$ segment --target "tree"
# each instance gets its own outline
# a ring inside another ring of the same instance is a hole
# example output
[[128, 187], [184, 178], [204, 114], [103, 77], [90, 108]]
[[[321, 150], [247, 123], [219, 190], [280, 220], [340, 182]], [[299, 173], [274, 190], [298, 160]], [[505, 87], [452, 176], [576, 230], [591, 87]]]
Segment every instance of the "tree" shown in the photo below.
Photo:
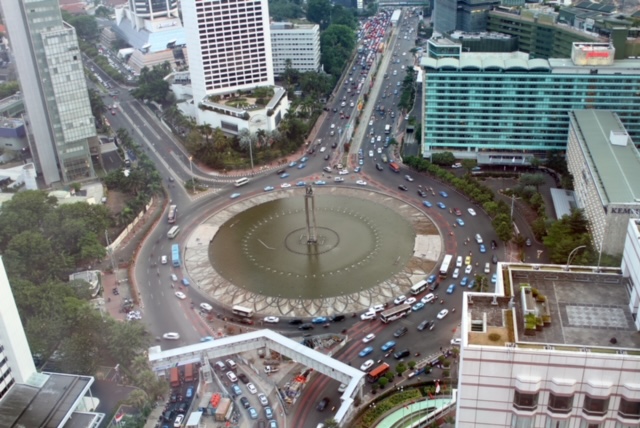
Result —
[[146, 99], [154, 101], [161, 104], [165, 104], [168, 100], [168, 96], [170, 89], [170, 84], [164, 79], [171, 71], [170, 63], [166, 62], [160, 65], [156, 65], [151, 70], [147, 67], [142, 67], [138, 81], [138, 87], [132, 91], [132, 95], [136, 98], [141, 100]]
[[524, 186], [531, 186], [535, 187], [537, 193], [539, 186], [546, 184], [546, 177], [542, 174], [538, 173], [536, 174], [522, 174], [519, 180], [519, 183]]
[[354, 30], [358, 28], [358, 22], [352, 10], [346, 8], [336, 3], [331, 11], [331, 24], [343, 25], [348, 27]]
[[477, 161], [472, 159], [463, 159], [461, 162], [463, 168], [467, 174], [471, 173], [472, 169], [477, 166]]
[[142, 410], [146, 406], [149, 401], [149, 397], [142, 389], [137, 389], [132, 391], [126, 399], [126, 403], [137, 409]]
[[568, 255], [576, 248], [583, 245], [587, 247], [584, 250], [576, 252], [571, 261], [572, 264], [583, 265], [590, 263], [593, 258], [590, 234], [588, 230], [588, 223], [581, 210], [573, 210], [570, 215], [565, 215], [559, 220], [551, 224], [547, 231], [547, 235], [542, 241], [549, 251], [549, 257], [553, 263], [563, 264], [567, 262]]
[[324, 421], [324, 428], [338, 428], [339, 426], [338, 422], [333, 418], [329, 418]]
[[34, 231], [25, 231], [15, 236], [10, 242], [4, 254], [4, 261], [9, 276], [22, 278], [36, 284], [45, 282], [51, 278], [56, 277], [62, 272], [68, 269], [68, 261], [63, 253], [58, 255], [54, 250], [51, 241], [45, 238], [40, 232]]
[[399, 363], [396, 367], [396, 373], [400, 376], [407, 370], [407, 366], [403, 363]]
[[95, 17], [91, 15], [72, 15], [62, 9], [62, 14], [63, 20], [75, 28], [77, 35], [81, 38], [87, 40], [96, 40], [100, 34], [97, 21]]
[[[326, 71], [336, 77], [340, 75], [348, 59], [355, 48], [356, 38], [354, 31], [349, 27], [342, 25], [330, 25], [321, 35], [321, 59]], [[327, 2], [329, 0], [314, 0], [312, 1]]]
[[20, 90], [20, 87], [18, 81], [8, 81], [10, 82], [1, 83], [0, 86], [0, 99], [3, 99], [12, 95], [16, 93]]
[[456, 162], [455, 156], [450, 152], [442, 152], [440, 153], [433, 153], [432, 156], [432, 163], [436, 165], [450, 166]]
[[117, 362], [127, 366], [133, 365], [136, 356], [140, 353], [145, 351], [149, 347], [150, 343], [149, 337], [142, 323], [114, 323], [110, 325], [106, 335], [106, 340], [107, 346], [112, 354], [117, 357]]
[[381, 389], [382, 389], [388, 385], [389, 381], [389, 379], [385, 377], [383, 377], [379, 379], [378, 382], [377, 382], [380, 388]]
[[308, 0], [307, 5], [306, 17], [308, 21], [319, 24], [321, 30], [325, 30], [330, 25], [331, 21], [331, 16], [332, 6], [330, 0]]

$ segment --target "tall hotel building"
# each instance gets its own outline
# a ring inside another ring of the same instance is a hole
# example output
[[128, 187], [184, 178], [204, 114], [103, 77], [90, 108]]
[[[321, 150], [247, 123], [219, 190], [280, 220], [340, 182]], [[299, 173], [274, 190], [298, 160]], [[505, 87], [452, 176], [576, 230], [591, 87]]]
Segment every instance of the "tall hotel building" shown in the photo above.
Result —
[[274, 73], [277, 77], [285, 72], [288, 59], [292, 69], [302, 72], [318, 72], [320, 69], [320, 33], [318, 24], [297, 25], [289, 22], [278, 22], [271, 24], [271, 38], [272, 44]]
[[74, 28], [63, 22], [58, 0], [2, 0], [1, 5], [18, 71], [28, 117], [29, 128], [33, 135], [31, 147], [38, 171], [47, 185], [61, 181], [65, 183], [94, 177], [88, 140], [96, 136], [95, 124], [90, 105], [80, 52]]
[[570, 111], [591, 109], [608, 110], [616, 113], [632, 139], [640, 142], [640, 59], [614, 60], [614, 50], [611, 45], [600, 43], [574, 43], [571, 58], [561, 59], [531, 59], [513, 54], [504, 55], [492, 53], [462, 54], [460, 58], [423, 58], [421, 64], [424, 70], [423, 156], [428, 157], [432, 152], [450, 151], [461, 157], [475, 158], [479, 152], [513, 154], [527, 152], [544, 153], [550, 150], [567, 150]]
[[[190, 74], [194, 103], [197, 106], [210, 96], [223, 95], [242, 90], [248, 90], [262, 86], [274, 86], [271, 41], [269, 26], [268, 4], [266, 0], [183, 0], [181, 4], [186, 35]], [[196, 106], [195, 110], [198, 123], [204, 123], [204, 112]]]

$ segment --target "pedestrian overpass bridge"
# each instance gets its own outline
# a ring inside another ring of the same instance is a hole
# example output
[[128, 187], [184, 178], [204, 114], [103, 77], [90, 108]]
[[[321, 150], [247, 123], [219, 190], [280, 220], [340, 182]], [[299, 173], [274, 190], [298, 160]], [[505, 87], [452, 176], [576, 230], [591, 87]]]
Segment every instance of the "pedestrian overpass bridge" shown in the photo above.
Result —
[[171, 368], [192, 363], [201, 363], [202, 367], [206, 367], [211, 370], [209, 360], [216, 360], [222, 357], [258, 349], [263, 347], [274, 351], [335, 380], [348, 386], [341, 397], [341, 404], [334, 418], [339, 423], [345, 420], [353, 408], [354, 397], [362, 398], [365, 373], [359, 370], [268, 329], [232, 336], [164, 351], [159, 346], [149, 347], [149, 361], [153, 370], [158, 372], [167, 370]]

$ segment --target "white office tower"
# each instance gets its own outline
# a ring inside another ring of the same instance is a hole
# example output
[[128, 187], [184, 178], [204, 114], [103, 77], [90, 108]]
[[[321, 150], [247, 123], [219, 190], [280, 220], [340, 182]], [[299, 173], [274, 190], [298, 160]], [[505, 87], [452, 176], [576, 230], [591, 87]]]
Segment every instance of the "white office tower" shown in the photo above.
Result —
[[271, 24], [271, 36], [273, 59], [274, 75], [278, 76], [283, 74], [289, 61], [291, 68], [303, 72], [311, 71], [316, 72], [320, 71], [320, 33], [318, 24], [297, 25], [289, 22], [277, 22]]
[[33, 134], [31, 146], [38, 170], [47, 185], [57, 182], [69, 182], [94, 177], [89, 148], [89, 139], [97, 136], [89, 100], [81, 56], [74, 28], [63, 22], [58, 0], [2, 0], [1, 5], [18, 71], [28, 117], [29, 128]]
[[0, 303], [0, 401], [4, 396], [15, 383], [25, 383], [36, 371], [29, 346], [4, 267], [0, 258]]
[[[268, 6], [267, 0], [184, 0], [181, 4], [186, 35], [190, 74], [196, 116], [198, 123], [212, 123], [206, 117], [205, 109], [196, 107], [204, 101], [210, 101], [209, 96], [224, 95], [245, 90], [251, 90], [257, 87], [274, 85]], [[228, 116], [232, 117], [237, 114], [230, 110]]]

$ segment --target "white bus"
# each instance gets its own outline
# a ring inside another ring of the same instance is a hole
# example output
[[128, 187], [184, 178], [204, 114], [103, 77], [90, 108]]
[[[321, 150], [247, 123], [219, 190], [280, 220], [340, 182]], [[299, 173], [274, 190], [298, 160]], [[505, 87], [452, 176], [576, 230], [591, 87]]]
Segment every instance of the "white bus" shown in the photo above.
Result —
[[167, 233], [167, 238], [172, 239], [176, 237], [180, 230], [180, 228], [178, 225], [174, 225], [176, 226], [171, 227], [169, 231]]
[[401, 304], [385, 311], [380, 314], [380, 320], [384, 323], [388, 323], [397, 319], [407, 316], [411, 311], [411, 304]]
[[253, 310], [242, 306], [236, 305], [232, 307], [232, 313], [243, 317], [249, 318], [253, 316], [254, 312]]
[[415, 296], [419, 294], [428, 288], [428, 285], [427, 280], [423, 280], [412, 286], [410, 290], [411, 294]]
[[234, 185], [237, 187], [239, 187], [246, 184], [250, 181], [246, 176], [235, 181]]
[[440, 276], [444, 278], [447, 276], [449, 268], [453, 258], [453, 257], [454, 256], [446, 254], [444, 258], [439, 272]]

